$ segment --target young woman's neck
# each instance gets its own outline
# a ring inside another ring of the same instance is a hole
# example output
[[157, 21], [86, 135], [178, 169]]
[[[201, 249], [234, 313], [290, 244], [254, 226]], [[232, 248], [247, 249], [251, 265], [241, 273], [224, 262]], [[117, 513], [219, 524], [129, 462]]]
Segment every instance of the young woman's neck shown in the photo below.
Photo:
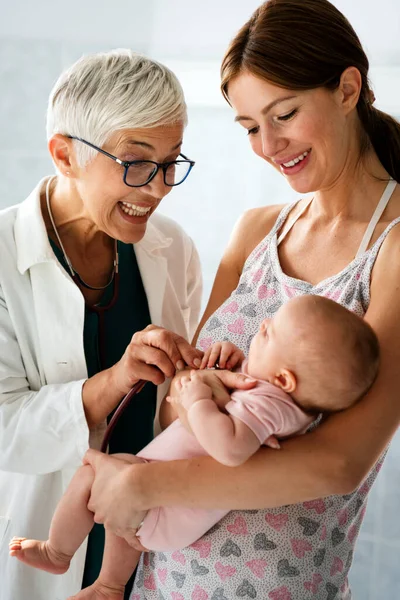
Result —
[[374, 150], [371, 146], [361, 158], [359, 151], [353, 153], [346, 162], [342, 171], [333, 184], [328, 188], [317, 191], [314, 195], [312, 211], [317, 218], [324, 220], [340, 219], [362, 221], [369, 221], [374, 210], [386, 186], [389, 175], [380, 162]]

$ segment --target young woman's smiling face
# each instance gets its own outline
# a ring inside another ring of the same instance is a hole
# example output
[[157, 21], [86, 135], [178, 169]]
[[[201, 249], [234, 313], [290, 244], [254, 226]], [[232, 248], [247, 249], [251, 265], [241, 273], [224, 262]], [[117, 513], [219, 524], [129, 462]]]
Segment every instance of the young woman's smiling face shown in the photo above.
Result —
[[247, 130], [252, 148], [256, 154], [271, 164], [285, 176], [292, 188], [301, 193], [328, 188], [332, 186], [346, 169], [351, 159], [355, 136], [347, 105], [343, 101], [343, 95], [340, 88], [333, 92], [324, 88], [302, 91], [284, 89], [244, 71], [229, 83], [228, 92], [230, 102], [236, 113], [236, 120]]

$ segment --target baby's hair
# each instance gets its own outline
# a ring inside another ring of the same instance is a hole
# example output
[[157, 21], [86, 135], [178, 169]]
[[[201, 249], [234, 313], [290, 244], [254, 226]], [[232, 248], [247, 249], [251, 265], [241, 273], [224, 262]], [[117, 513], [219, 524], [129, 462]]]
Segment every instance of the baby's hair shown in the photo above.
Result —
[[338, 303], [321, 296], [304, 296], [296, 300], [299, 305], [300, 301], [304, 306], [298, 306], [303, 312], [303, 325], [300, 336], [301, 354], [297, 370], [301, 374], [298, 380], [298, 387], [293, 397], [307, 410], [318, 412], [335, 412], [345, 409], [359, 401], [369, 390], [375, 381], [378, 374], [380, 358], [379, 342], [373, 329], [365, 320]]

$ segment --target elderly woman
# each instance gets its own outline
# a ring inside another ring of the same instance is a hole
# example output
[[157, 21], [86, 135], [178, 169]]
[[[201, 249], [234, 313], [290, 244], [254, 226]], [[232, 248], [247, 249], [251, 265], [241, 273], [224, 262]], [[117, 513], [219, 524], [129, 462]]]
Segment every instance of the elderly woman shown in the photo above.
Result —
[[121, 419], [110, 442], [110, 451], [135, 453], [153, 438], [153, 421], [167, 384], [160, 385], [180, 367], [199, 364], [202, 354], [187, 343], [198, 321], [201, 289], [201, 276], [197, 252], [191, 240], [172, 220], [153, 214], [173, 186], [183, 183], [195, 163], [180, 152], [187, 113], [182, 90], [175, 76], [164, 66], [127, 50], [85, 57], [60, 76], [50, 96], [47, 127], [50, 151], [58, 176], [43, 179], [23, 203], [0, 212], [0, 575], [2, 600], [62, 600], [92, 583], [99, 573], [104, 542], [104, 528], [96, 527], [66, 575], [59, 577], [31, 569], [8, 557], [8, 541], [13, 534], [37, 537], [46, 536], [54, 509], [89, 446], [98, 448], [108, 419], [122, 398], [139, 378], [150, 381]]
[[[131, 598], [135, 600], [230, 600], [237, 597], [264, 600], [349, 600], [351, 596], [347, 578], [367, 499], [383, 459], [383, 453], [399, 424], [400, 410], [397, 372], [400, 359], [400, 187], [400, 124], [375, 108], [368, 80], [368, 61], [354, 30], [341, 13], [326, 0], [271, 0], [260, 7], [233, 40], [222, 62], [222, 91], [247, 133], [254, 152], [283, 175], [292, 188], [306, 197], [290, 205], [258, 208], [247, 212], [237, 226], [217, 274], [212, 294], [198, 332], [198, 346], [204, 350], [213, 341], [229, 339], [245, 353], [261, 321], [274, 315], [280, 306], [296, 295], [315, 294], [330, 297], [369, 321], [379, 337], [382, 357], [380, 375], [368, 395], [352, 409], [330, 416], [312, 432], [284, 442], [280, 451], [264, 448], [239, 468], [225, 467], [209, 458], [133, 466], [92, 451], [86, 456], [97, 472], [89, 505], [95, 512], [95, 518], [112, 530], [129, 529], [133, 511], [160, 506], [179, 505], [235, 509], [203, 538], [181, 552], [145, 554]], [[162, 414], [164, 425], [175, 417], [167, 404]]]

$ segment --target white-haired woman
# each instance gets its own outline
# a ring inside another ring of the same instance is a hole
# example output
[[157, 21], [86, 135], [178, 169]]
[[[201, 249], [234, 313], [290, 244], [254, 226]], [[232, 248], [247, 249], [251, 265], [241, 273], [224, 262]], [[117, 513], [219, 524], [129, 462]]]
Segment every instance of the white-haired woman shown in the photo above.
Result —
[[181, 153], [186, 108], [181, 86], [171, 71], [158, 63], [124, 49], [82, 58], [60, 76], [50, 96], [47, 127], [49, 148], [58, 176], [43, 179], [23, 203], [0, 212], [0, 575], [2, 600], [62, 600], [94, 582], [100, 568], [105, 532], [98, 525], [80, 551], [67, 574], [60, 577], [31, 569], [8, 557], [8, 540], [15, 534], [38, 538], [47, 536], [53, 510], [89, 446], [98, 448], [107, 419], [138, 378], [150, 381], [118, 424], [110, 443], [110, 452], [136, 452], [151, 440], [158, 399], [166, 392], [167, 378], [185, 364], [195, 366], [202, 353], [188, 345], [200, 310], [201, 278], [198, 256], [191, 240], [172, 220], [153, 214], [164, 196], [186, 179], [194, 163]]

